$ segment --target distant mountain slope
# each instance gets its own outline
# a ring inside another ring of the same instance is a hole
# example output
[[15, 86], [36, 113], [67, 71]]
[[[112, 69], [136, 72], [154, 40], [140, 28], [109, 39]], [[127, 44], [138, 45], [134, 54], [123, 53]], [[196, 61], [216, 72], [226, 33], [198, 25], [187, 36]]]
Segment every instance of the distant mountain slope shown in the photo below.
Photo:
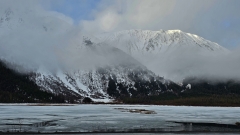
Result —
[[54, 95], [51, 93], [45, 92], [40, 90], [40, 89], [34, 82], [29, 80], [29, 76], [27, 75], [20, 74], [10, 69], [1, 61], [0, 62], [0, 102], [3, 103], [59, 103], [64, 102], [64, 98], [59, 96]]

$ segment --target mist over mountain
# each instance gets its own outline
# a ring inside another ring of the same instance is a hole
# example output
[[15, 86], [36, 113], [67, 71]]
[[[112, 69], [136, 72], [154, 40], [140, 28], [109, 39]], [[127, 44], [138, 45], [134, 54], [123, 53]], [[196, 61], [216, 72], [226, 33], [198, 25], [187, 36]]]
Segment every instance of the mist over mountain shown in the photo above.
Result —
[[[158, 31], [140, 30], [128, 30], [117, 32], [93, 35], [90, 33], [82, 33], [79, 27], [73, 24], [71, 19], [59, 13], [48, 11], [42, 8], [35, 2], [30, 2], [30, 6], [27, 7], [23, 2], [19, 5], [8, 2], [2, 2], [0, 26], [1, 30], [0, 34], [1, 38], [0, 44], [1, 46], [0, 55], [1, 59], [18, 64], [30, 71], [35, 71], [41, 67], [53, 71], [60, 69], [82, 69], [95, 68], [96, 65], [108, 65], [119, 61], [128, 63], [128, 59], [117, 56], [108, 46], [112, 46], [121, 50], [130, 55], [154, 72], [159, 75], [177, 81], [189, 76], [203, 76], [221, 78], [229, 78], [240, 79], [236, 73], [239, 69], [238, 58], [240, 57], [238, 51], [230, 51], [215, 43], [193, 34], [186, 33], [179, 30]], [[86, 38], [101, 48], [102, 53], [109, 56], [98, 56], [96, 52], [90, 51], [84, 46]]]
[[[198, 77], [204, 80], [218, 82], [222, 82], [231, 80], [240, 81], [240, 65], [239, 61], [240, 55], [239, 50], [231, 51], [215, 43], [196, 35], [184, 32], [180, 30], [161, 30], [157, 31], [143, 30], [138, 29], [96, 34], [96, 32], [89, 33], [82, 31], [81, 27], [74, 24], [72, 19], [59, 13], [47, 10], [39, 6], [37, 2], [25, 1], [19, 5], [13, 3], [14, 1], [10, 0], [10, 2], [0, 1], [0, 60], [4, 62], [12, 69], [22, 74], [27, 76], [28, 80], [36, 84], [39, 90], [66, 97], [67, 103], [70, 98], [75, 102], [81, 102], [78, 100], [87, 97], [100, 101], [109, 100], [116, 98], [155, 96], [166, 93], [172, 93], [177, 94], [192, 87], [184, 79], [190, 77]], [[28, 5], [25, 2], [30, 2]]]
[[54, 15], [54, 13], [47, 13], [39, 7], [35, 6], [31, 7], [27, 7], [23, 3], [18, 6], [13, 4], [5, 5], [10, 3], [6, 3], [2, 2], [0, 15], [1, 20], [0, 25], [1, 32], [0, 33], [1, 38], [0, 45], [1, 46], [0, 57], [5, 60], [11, 62], [24, 66], [29, 71], [35, 70], [41, 66], [48, 66], [49, 69], [53, 69], [57, 67], [62, 66], [58, 62], [58, 58], [57, 53], [65, 46], [67, 46], [67, 41], [70, 38], [66, 35], [71, 35], [69, 31], [70, 31], [72, 26], [68, 23], [66, 21], [62, 21], [58, 15]]
[[41, 68], [54, 72], [60, 69], [65, 70], [93, 69], [97, 67], [119, 64], [131, 63], [132, 59], [123, 54], [119, 53], [116, 48], [100, 43], [95, 44], [94, 39], [90, 39], [83, 33], [74, 25], [67, 18], [60, 14], [53, 12], [48, 12], [36, 6], [30, 7], [26, 7], [22, 5], [16, 7], [10, 4], [2, 8], [0, 16], [1, 19], [0, 24], [0, 35], [1, 39], [0, 44], [1, 49], [0, 52], [0, 58], [11, 63], [18, 65], [25, 68], [23, 71], [35, 71]]
[[216, 43], [210, 41], [196, 35], [188, 33], [183, 32], [179, 30], [170, 30], [166, 31], [162, 30], [158, 31], [140, 30], [126, 30], [124, 31], [109, 33], [102, 34], [99, 36], [99, 40], [107, 44], [110, 44], [122, 50], [132, 56], [146, 66], [151, 70], [160, 75], [175, 81], [180, 81], [186, 77], [195, 76], [201, 77], [212, 80], [218, 79], [219, 80], [235, 79], [239, 79], [239, 75], [235, 73], [237, 73], [240, 65], [237, 62], [240, 57], [238, 52], [239, 50], [234, 51], [230, 51]]

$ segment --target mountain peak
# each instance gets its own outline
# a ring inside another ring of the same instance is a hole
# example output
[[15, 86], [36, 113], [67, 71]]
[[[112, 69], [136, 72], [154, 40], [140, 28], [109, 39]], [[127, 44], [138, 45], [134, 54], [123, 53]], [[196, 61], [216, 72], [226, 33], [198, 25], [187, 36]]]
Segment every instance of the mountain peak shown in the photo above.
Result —
[[170, 30], [164, 31], [166, 30], [153, 31], [149, 30], [131, 29], [132, 30], [127, 30], [111, 33], [106, 33], [99, 36], [100, 41], [104, 41], [106, 43], [112, 44], [113, 46], [122, 50], [129, 54], [140, 53], [144, 54], [153, 53], [157, 54], [161, 53], [170, 52], [173, 50], [183, 49], [188, 50], [193, 50], [191, 49], [202, 51], [209, 52], [215, 52], [224, 53], [228, 52], [228, 50], [216, 43], [212, 42], [194, 34], [186, 33], [180, 30]]
[[167, 32], [172, 33], [179, 33], [184, 32], [178, 29], [175, 30], [167, 30]]

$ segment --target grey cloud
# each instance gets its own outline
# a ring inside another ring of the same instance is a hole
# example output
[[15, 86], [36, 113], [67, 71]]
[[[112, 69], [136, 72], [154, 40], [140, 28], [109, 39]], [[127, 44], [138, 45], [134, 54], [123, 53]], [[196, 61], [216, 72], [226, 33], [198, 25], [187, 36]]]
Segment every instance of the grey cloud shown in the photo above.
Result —
[[[39, 69], [39, 68], [48, 70], [54, 72], [58, 70], [64, 70], [69, 71], [82, 69], [86, 70], [94, 68], [97, 66], [104, 66], [114, 64], [119, 64], [114, 61], [122, 63], [128, 62], [129, 58], [123, 57], [127, 54], [122, 54], [118, 51], [113, 52], [113, 48], [109, 46], [103, 46], [94, 44], [91, 46], [101, 46], [95, 48], [86, 46], [84, 42], [84, 34], [78, 27], [74, 25], [72, 19], [60, 13], [46, 10], [42, 5], [40, 0], [35, 1], [29, 0], [0, 0], [0, 18], [2, 18], [0, 24], [0, 59], [10, 62], [13, 65], [18, 65], [25, 69], [21, 71], [34, 71]], [[94, 38], [88, 35], [91, 39], [94, 43]]]
[[[31, 71], [36, 70], [41, 67], [47, 68], [47, 69], [52, 71], [56, 70], [60, 68], [66, 68], [67, 61], [63, 61], [61, 57], [65, 55], [65, 60], [75, 59], [79, 58], [77, 54], [73, 57], [68, 56], [71, 52], [70, 48], [73, 41], [80, 38], [75, 36], [79, 34], [79, 29], [73, 25], [72, 19], [60, 13], [45, 10], [38, 1], [26, 0], [1, 0], [0, 3], [0, 16], [1, 20], [0, 25], [0, 58], [2, 59], [21, 66], [25, 68], [25, 70]], [[79, 42], [74, 44], [76, 46], [80, 46], [82, 42]], [[76, 48], [71, 48], [73, 50]]]

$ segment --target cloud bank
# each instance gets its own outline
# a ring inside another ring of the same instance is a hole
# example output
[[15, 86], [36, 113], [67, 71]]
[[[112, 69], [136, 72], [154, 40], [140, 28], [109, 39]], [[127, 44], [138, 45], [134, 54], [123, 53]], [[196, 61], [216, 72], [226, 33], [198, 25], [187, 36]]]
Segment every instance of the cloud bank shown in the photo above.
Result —
[[[85, 49], [83, 35], [93, 35], [105, 32], [111, 32], [128, 29], [147, 29], [151, 30], [168, 29], [180, 29], [186, 32], [197, 34], [205, 38], [222, 43], [231, 44], [228, 40], [232, 40], [234, 45], [239, 43], [236, 39], [240, 29], [232, 29], [235, 28], [239, 28], [240, 23], [232, 24], [230, 19], [236, 19], [238, 21], [238, 13], [236, 8], [238, 1], [232, 0], [230, 6], [227, 0], [203, 0], [199, 1], [193, 0], [117, 0], [105, 0], [101, 1], [97, 9], [92, 12], [93, 20], [81, 20], [78, 25], [74, 25], [74, 19], [55, 11], [51, 11], [51, 0], [47, 1], [43, 0], [0, 0], [0, 58], [19, 64], [31, 71], [36, 70], [42, 66], [51, 71], [58, 69], [88, 69], [100, 65], [106, 65], [114, 63], [116, 61], [128, 61], [124, 56], [121, 60], [121, 55], [115, 55], [109, 47], [100, 50], [101, 53]], [[151, 60], [140, 61], [161, 76], [165, 76], [170, 79], [179, 80], [190, 75], [205, 76], [212, 76], [216, 78], [240, 78], [239, 72], [240, 66], [239, 62], [240, 56], [240, 51], [237, 50], [227, 55], [208, 56], [198, 55], [189, 52], [183, 53], [180, 51], [174, 54], [165, 55], [151, 56]], [[146, 56], [140, 57], [139, 59], [146, 59]]]
[[129, 63], [130, 59], [125, 57], [126, 54], [122, 54], [115, 50], [110, 46], [98, 44], [94, 43], [95, 39], [93, 38], [88, 42], [94, 42], [87, 46], [88, 37], [93, 37], [87, 34], [81, 31], [80, 27], [75, 25], [73, 19], [58, 12], [46, 10], [51, 1], [47, 1], [44, 6], [40, 3], [44, 2], [40, 0], [33, 1], [31, 0], [0, 0], [0, 49], [0, 59], [10, 62], [14, 65], [19, 65], [24, 68], [24, 71], [35, 71], [40, 68], [54, 72], [58, 70], [70, 71], [83, 70], [89, 70], [100, 66], [115, 65], [119, 63], [114, 62], [117, 61], [121, 64], [124, 63]]
[[[199, 53], [188, 51], [175, 51], [172, 53], [161, 54], [155, 55], [156, 56], [151, 55], [147, 58], [146, 57], [145, 63], [149, 69], [150, 69], [161, 76], [163, 76], [177, 82], [180, 81], [185, 78], [190, 77], [196, 77], [203, 78], [216, 81], [223, 81], [231, 79], [234, 79], [240, 81], [240, 63], [238, 62], [240, 58], [240, 50], [237, 50], [227, 54], [219, 54], [204, 53]], [[147, 60], [151, 59], [151, 61], [147, 61]]]
[[1, 20], [0, 25], [0, 38], [1, 36], [0, 45], [1, 48], [0, 53], [1, 58], [11, 62], [19, 64], [30, 69], [35, 69], [42, 65], [48, 65], [49, 68], [55, 68], [60, 63], [57, 63], [58, 59], [56, 54], [63, 48], [67, 46], [67, 42], [71, 36], [74, 32], [72, 31], [73, 27], [71, 23], [71, 19], [65, 16], [55, 12], [50, 12], [43, 9], [40, 5], [38, 1], [26, 0], [21, 0], [17, 1], [11, 0], [1, 0], [0, 7], [0, 16]]

